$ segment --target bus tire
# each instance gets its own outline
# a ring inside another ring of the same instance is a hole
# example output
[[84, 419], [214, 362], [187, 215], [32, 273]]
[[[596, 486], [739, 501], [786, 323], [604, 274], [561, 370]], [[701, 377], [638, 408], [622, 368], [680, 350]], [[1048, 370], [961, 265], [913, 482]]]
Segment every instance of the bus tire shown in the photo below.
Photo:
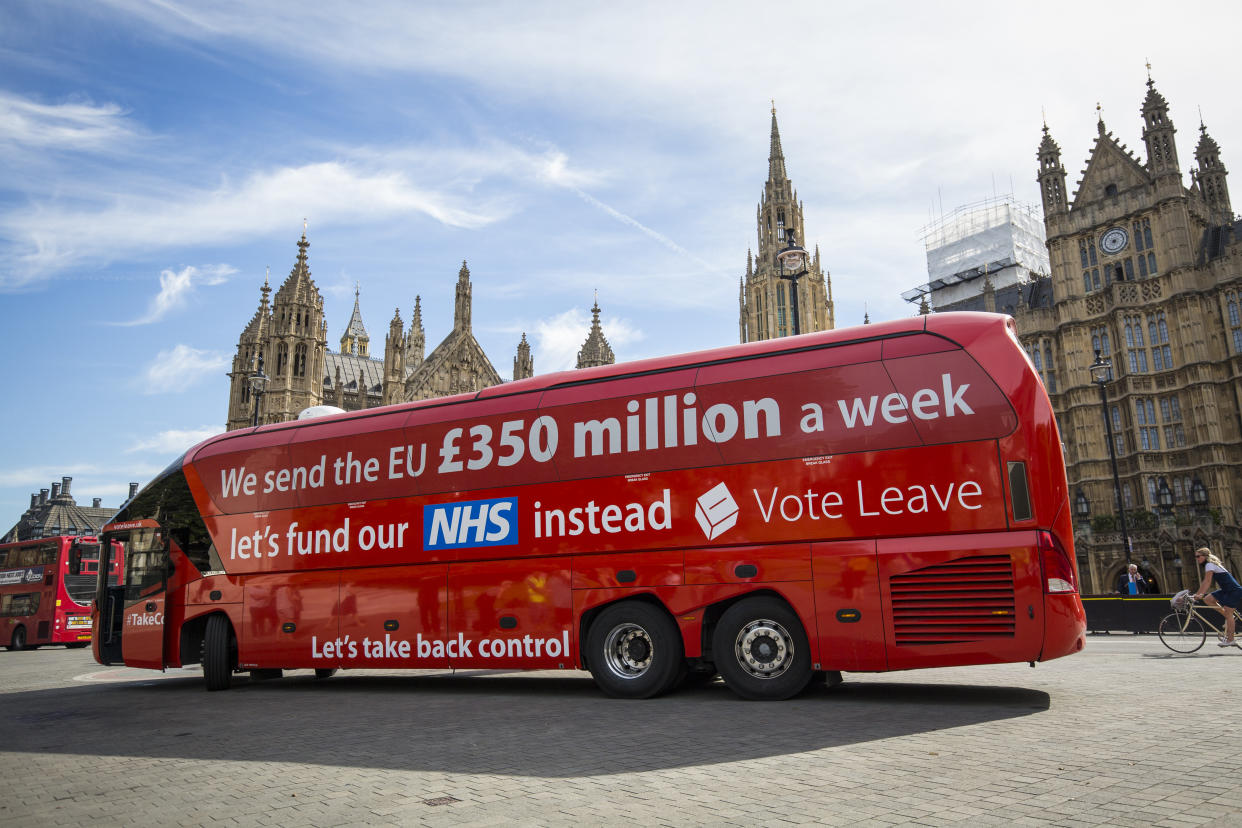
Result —
[[641, 601], [627, 601], [606, 607], [594, 620], [587, 635], [587, 661], [594, 679], [603, 692], [612, 697], [636, 699], [650, 698], [667, 692], [681, 679], [684, 668], [684, 648], [679, 629], [670, 616], [660, 608]]
[[727, 686], [740, 697], [751, 700], [785, 700], [802, 692], [812, 679], [812, 670], [809, 643], [803, 627], [796, 614], [784, 601], [770, 596], [759, 596], [745, 599], [729, 607], [722, 615], [713, 635], [713, 654], [716, 667]]
[[235, 641], [231, 625], [226, 615], [214, 614], [207, 619], [204, 635], [201, 658], [207, 691], [215, 691], [229, 689], [235, 664]]
[[8, 651], [20, 651], [26, 649], [27, 636], [24, 626], [19, 626], [15, 627], [12, 633], [10, 642], [7, 646]]

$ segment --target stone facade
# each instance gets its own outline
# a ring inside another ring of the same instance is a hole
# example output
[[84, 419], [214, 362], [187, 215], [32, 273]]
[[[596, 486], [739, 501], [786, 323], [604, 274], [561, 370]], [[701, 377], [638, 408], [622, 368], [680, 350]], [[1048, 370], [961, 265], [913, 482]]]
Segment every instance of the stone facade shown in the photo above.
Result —
[[[1242, 223], [1233, 217], [1219, 148], [1202, 125], [1188, 188], [1184, 183], [1168, 104], [1150, 79], [1141, 111], [1146, 159], [1141, 161], [1107, 130], [1102, 119], [1077, 191], [1069, 195], [1060, 150], [1046, 126], [1037, 154], [1051, 274], [1018, 290], [1012, 303], [987, 296], [989, 308], [1013, 309], [1019, 334], [1050, 394], [1064, 443], [1079, 562], [1086, 592], [1111, 592], [1129, 557], [1123, 547], [1104, 418], [1110, 422], [1133, 561], [1166, 592], [1198, 584], [1192, 549], [1209, 545], [1235, 573], [1242, 569], [1242, 474], [1242, 276]], [[1089, 370], [1097, 354], [1112, 361], [1104, 403]]]
[[[784, 274], [777, 255], [791, 243], [804, 244], [806, 240], [802, 204], [787, 175], [774, 106], [771, 121], [769, 173], [757, 211], [758, 255], [748, 249], [745, 273], [741, 280], [739, 295], [739, 314], [740, 341], [744, 343], [800, 333], [834, 329], [835, 323], [830, 277], [821, 267], [819, 250], [817, 244], [804, 272], [792, 279], [793, 274]], [[796, 328], [794, 317], [795, 307], [797, 311]], [[791, 286], [796, 292], [796, 304]]]

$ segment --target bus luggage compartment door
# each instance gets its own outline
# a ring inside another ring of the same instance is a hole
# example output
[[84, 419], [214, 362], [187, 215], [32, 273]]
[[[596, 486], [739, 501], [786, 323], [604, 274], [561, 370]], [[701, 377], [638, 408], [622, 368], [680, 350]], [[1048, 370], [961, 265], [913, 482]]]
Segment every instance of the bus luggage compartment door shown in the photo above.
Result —
[[122, 652], [126, 666], [164, 670], [164, 643], [166, 592], [162, 588], [125, 607], [122, 628]]

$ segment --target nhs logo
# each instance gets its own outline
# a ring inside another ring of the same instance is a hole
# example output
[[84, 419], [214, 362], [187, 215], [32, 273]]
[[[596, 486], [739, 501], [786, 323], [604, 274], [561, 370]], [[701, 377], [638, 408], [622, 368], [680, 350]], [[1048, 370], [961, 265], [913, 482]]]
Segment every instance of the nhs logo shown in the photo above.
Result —
[[435, 550], [510, 545], [518, 543], [517, 522], [517, 498], [500, 498], [441, 504], [425, 505], [423, 512], [424, 550]]

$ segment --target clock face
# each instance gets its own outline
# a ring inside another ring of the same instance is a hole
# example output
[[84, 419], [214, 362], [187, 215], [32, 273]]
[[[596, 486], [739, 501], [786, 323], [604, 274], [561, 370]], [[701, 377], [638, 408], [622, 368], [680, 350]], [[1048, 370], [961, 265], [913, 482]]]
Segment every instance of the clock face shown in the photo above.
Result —
[[1102, 252], [1109, 255], [1113, 255], [1125, 249], [1128, 244], [1128, 235], [1125, 229], [1118, 227], [1114, 227], [1104, 232], [1101, 236], [1099, 242], [1099, 246]]

